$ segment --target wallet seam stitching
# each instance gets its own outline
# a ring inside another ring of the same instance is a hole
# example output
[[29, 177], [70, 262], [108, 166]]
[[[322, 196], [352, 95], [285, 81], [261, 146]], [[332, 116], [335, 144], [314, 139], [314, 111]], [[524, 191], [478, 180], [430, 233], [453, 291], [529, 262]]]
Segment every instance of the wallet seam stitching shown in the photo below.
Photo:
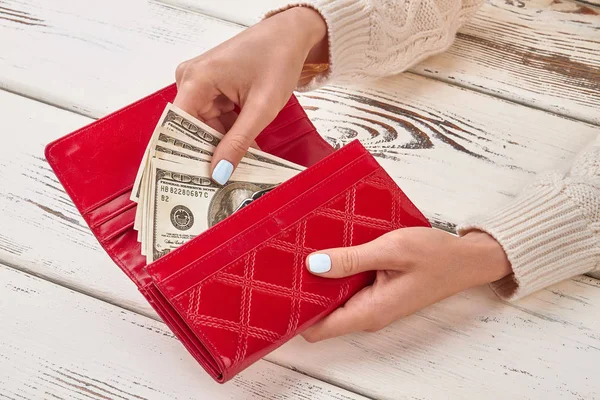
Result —
[[[350, 286], [348, 281], [352, 277], [348, 277], [340, 287], [336, 296], [332, 297], [327, 297], [328, 302], [321, 313], [326, 313], [332, 310], [348, 292]], [[225, 358], [217, 349], [213, 342], [205, 334], [202, 329], [202, 325], [192, 323], [193, 329], [191, 326], [193, 332], [198, 335], [211, 346], [215, 354], [221, 358]], [[296, 325], [296, 330], [279, 336], [278, 340], [269, 341], [271, 346], [278, 347], [296, 335], [299, 327]], [[182, 306], [182, 301], [179, 296], [173, 297], [173, 301], [177, 306], [173, 308], [183, 319], [189, 325], [188, 313], [181, 315], [180, 310], [186, 309]], [[234, 260], [226, 266], [199, 282], [193, 287], [201, 287], [214, 279], [216, 274], [227, 267], [231, 267], [239, 258]], [[228, 368], [223, 368], [223, 374], [243, 364], [246, 358], [234, 360]], [[377, 169], [364, 177], [365, 179], [376, 173]], [[363, 179], [353, 184], [350, 188], [354, 187], [361, 183]], [[251, 301], [251, 293], [250, 295], [250, 303]], [[245, 256], [247, 253], [241, 256]]]
[[[377, 168], [366, 175], [350, 186], [346, 191], [361, 184], [375, 176], [381, 174], [382, 180], [393, 185], [394, 181], [383, 168]], [[333, 298], [329, 298], [329, 303], [322, 313], [326, 314], [332, 310], [348, 293], [350, 284], [347, 280], [339, 289], [338, 295]], [[231, 364], [228, 368], [224, 370], [224, 374], [234, 374], [247, 367], [249, 363], [245, 357], [237, 362]], [[278, 340], [274, 341], [264, 348], [270, 348], [269, 352], [280, 346], [299, 332], [299, 326], [296, 330], [288, 335], [281, 335]], [[213, 343], [209, 341], [205, 334], [201, 325], [194, 325], [193, 332], [210, 344], [218, 355], [219, 353], [214, 347]], [[391, 190], [393, 197], [404, 197], [410, 205], [416, 208], [410, 199], [403, 193], [401, 189], [392, 185]], [[181, 305], [183, 301], [179, 298], [172, 301], [177, 304], [176, 310], [178, 313], [180, 309], [184, 309]], [[200, 287], [205, 284], [217, 274], [212, 274], [198, 285]], [[427, 221], [419, 211], [418, 216], [425, 222]], [[239, 260], [237, 259], [228, 264], [228, 266]], [[187, 313], [183, 320], [188, 321]]]
[[[219, 357], [220, 360], [214, 360], [221, 365], [222, 372], [224, 378], [225, 373], [229, 368], [225, 367], [222, 361], [225, 358], [220, 351], [217, 350], [217, 348], [201, 329], [192, 329], [193, 324], [192, 322], [191, 330], [196, 334], [200, 335], [202, 340], [206, 342], [209, 346], [210, 345], [215, 355]], [[187, 317], [187, 312], [185, 317], [181, 315], [179, 311], [179, 307], [174, 307], [175, 311], [181, 316], [188, 326], [190, 322]], [[163, 295], [167, 301], [169, 301], [167, 297]], [[175, 298], [173, 301], [177, 301]]]
[[[325, 313], [329, 312], [348, 294], [349, 286], [349, 281], [353, 277], [347, 277], [339, 288], [337, 295], [333, 297], [327, 297], [327, 303], [321, 313]], [[196, 288], [200, 288], [204, 285], [215, 279], [217, 274], [226, 268], [230, 268], [242, 257], [247, 256], [248, 252], [244, 254], [232, 261], [222, 268], [200, 281], [188, 289]], [[297, 325], [295, 330], [286, 334], [279, 335], [277, 340], [270, 341], [269, 347], [273, 346], [277, 348], [297, 334], [299, 327]], [[379, 172], [379, 169], [376, 169], [364, 176], [345, 190], [337, 195], [343, 194], [352, 188], [356, 187], [363, 182]], [[195, 324], [193, 331], [198, 334], [212, 346], [216, 354], [223, 357], [216, 349], [214, 345], [206, 336], [202, 330], [202, 325]], [[186, 292], [183, 292], [173, 298], [173, 302], [178, 306], [174, 309], [181, 315], [178, 311], [184, 309], [180, 296]], [[233, 362], [230, 367], [225, 370], [229, 371], [243, 365], [246, 358]], [[262, 245], [267, 246], [267, 242], [264, 242], [249, 251], [255, 250]], [[188, 320], [188, 313], [181, 317], [187, 322]], [[365, 155], [354, 160], [357, 164]], [[314, 210], [304, 216], [306, 217], [314, 213]], [[346, 167], [350, 167], [353, 163]], [[269, 240], [273, 239], [272, 236]]]

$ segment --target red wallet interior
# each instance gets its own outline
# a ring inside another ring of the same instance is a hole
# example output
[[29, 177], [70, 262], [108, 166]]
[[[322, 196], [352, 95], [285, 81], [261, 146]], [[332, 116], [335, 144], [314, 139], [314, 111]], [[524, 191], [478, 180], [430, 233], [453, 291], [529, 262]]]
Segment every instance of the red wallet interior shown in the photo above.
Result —
[[[148, 142], [156, 124], [167, 103], [174, 100], [177, 90], [173, 84], [95, 122], [49, 144], [46, 148], [46, 158], [82, 215], [99, 241], [112, 258], [138, 287], [143, 287], [149, 278], [143, 268], [146, 264], [145, 257], [141, 256], [137, 235], [133, 228], [136, 204], [130, 200], [130, 194], [135, 177]], [[295, 97], [293, 96], [275, 119], [258, 137], [256, 141], [262, 150], [305, 166], [310, 166], [334, 151], [319, 135]]]

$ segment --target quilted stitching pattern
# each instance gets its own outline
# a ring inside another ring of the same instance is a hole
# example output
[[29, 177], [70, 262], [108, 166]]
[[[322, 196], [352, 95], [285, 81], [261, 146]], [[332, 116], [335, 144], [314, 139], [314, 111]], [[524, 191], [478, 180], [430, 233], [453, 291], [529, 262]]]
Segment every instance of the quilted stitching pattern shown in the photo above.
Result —
[[[315, 251], [333, 247], [350, 246], [367, 242], [387, 232], [403, 226], [399, 211], [403, 206], [402, 201], [410, 203], [385, 172], [378, 170], [373, 174], [313, 211], [302, 219], [204, 281], [199, 283], [176, 299], [176, 304], [194, 330], [203, 334], [209, 342], [219, 342], [220, 358], [231, 361], [231, 366], [260, 357], [295, 335], [307, 322], [344, 301], [349, 295], [350, 284], [355, 277], [345, 279], [344, 284], [311, 275], [305, 268], [305, 257]], [[214, 301], [202, 303], [202, 296], [222, 299], [222, 307], [214, 307]]]

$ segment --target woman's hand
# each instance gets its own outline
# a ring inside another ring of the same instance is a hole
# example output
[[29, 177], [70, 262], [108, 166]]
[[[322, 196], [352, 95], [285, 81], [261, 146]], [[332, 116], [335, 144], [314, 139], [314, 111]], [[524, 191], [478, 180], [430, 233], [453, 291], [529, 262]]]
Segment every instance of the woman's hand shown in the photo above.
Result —
[[[176, 77], [178, 92], [174, 104], [191, 114], [203, 120], [214, 128], [223, 132], [229, 130], [215, 151], [211, 168], [213, 179], [221, 184], [225, 183], [258, 134], [272, 121], [289, 99], [297, 83], [304, 64], [308, 57], [316, 59], [326, 57], [326, 24], [318, 13], [310, 8], [295, 7], [264, 20], [198, 57], [183, 63], [177, 68]], [[233, 112], [234, 104], [242, 108], [238, 118]]]
[[307, 256], [307, 268], [314, 274], [328, 278], [339, 278], [370, 270], [377, 270], [376, 281], [356, 294], [343, 306], [307, 330], [303, 335], [307, 341], [313, 342], [357, 331], [376, 331], [401, 318], [468, 288], [498, 280], [512, 272], [510, 264], [501, 246], [488, 233], [473, 231], [460, 238], [438, 230], [421, 227], [400, 229], [389, 233], [371, 242], [354, 247], [320, 251]]

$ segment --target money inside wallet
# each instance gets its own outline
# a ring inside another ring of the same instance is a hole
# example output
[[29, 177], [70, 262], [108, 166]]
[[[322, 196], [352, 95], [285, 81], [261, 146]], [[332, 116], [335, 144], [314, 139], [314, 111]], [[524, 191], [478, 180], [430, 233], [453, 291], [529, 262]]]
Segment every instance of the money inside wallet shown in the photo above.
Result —
[[210, 166], [214, 150], [223, 137], [221, 133], [169, 103], [166, 107], [153, 132], [138, 170], [130, 198], [137, 203], [134, 227], [137, 231], [142, 253], [150, 263], [169, 253], [235, 212], [256, 200], [281, 183], [289, 179], [306, 168], [257, 149], [250, 149], [243, 158], [227, 183], [222, 186], [211, 180]]

